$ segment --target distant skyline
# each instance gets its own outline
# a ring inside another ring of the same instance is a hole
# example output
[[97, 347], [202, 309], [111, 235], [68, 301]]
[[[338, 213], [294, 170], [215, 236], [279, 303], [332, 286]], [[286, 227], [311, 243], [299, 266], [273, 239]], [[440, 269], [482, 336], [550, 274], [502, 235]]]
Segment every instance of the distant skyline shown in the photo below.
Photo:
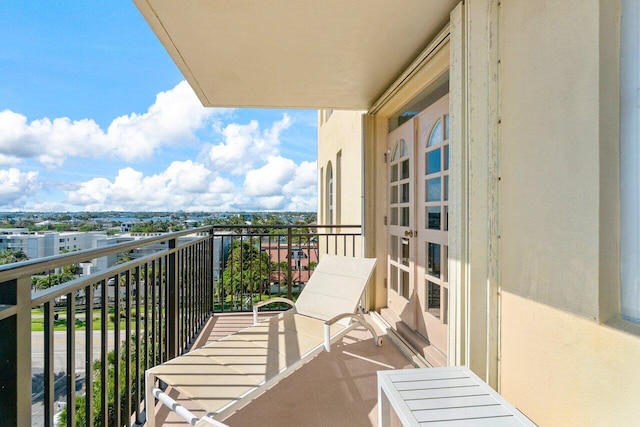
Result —
[[316, 211], [317, 188], [317, 128], [315, 110], [212, 109], [203, 107], [132, 2], [87, 2], [73, 1], [45, 2], [24, 0], [19, 2], [0, 2], [0, 143], [0, 211]]

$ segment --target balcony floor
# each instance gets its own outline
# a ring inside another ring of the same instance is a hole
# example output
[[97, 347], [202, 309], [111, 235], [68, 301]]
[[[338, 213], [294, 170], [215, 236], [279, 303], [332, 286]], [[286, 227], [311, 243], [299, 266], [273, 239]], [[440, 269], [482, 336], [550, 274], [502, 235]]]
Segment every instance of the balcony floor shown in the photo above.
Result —
[[[225, 423], [233, 427], [265, 426], [304, 426], [308, 427], [323, 426], [347, 426], [352, 427], [377, 426], [377, 383], [376, 374], [377, 370], [408, 368], [413, 367], [410, 362], [390, 340], [383, 336], [383, 347], [376, 347], [369, 333], [363, 328], [357, 328], [333, 345], [331, 353], [323, 352], [233, 415], [226, 419]], [[250, 326], [252, 322], [251, 314], [224, 314], [212, 317], [195, 346], [205, 345], [242, 328]], [[156, 405], [158, 425], [171, 426], [185, 426], [189, 424], [164, 408]], [[186, 399], [182, 399], [174, 390], [170, 395], [197, 415], [205, 415]], [[401, 426], [399, 420], [392, 413], [392, 426]], [[384, 334], [375, 323], [371, 322], [379, 333]], [[260, 316], [266, 318], [272, 314], [265, 314]]]

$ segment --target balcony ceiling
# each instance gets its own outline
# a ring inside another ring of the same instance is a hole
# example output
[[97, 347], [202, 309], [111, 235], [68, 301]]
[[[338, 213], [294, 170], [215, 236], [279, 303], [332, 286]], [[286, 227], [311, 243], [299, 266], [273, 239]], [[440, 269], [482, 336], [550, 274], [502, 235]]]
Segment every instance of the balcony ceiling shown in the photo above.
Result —
[[133, 0], [205, 106], [243, 107], [368, 109], [446, 24], [451, 10], [459, 0], [272, 0], [193, 0], [187, 1], [165, 0]]

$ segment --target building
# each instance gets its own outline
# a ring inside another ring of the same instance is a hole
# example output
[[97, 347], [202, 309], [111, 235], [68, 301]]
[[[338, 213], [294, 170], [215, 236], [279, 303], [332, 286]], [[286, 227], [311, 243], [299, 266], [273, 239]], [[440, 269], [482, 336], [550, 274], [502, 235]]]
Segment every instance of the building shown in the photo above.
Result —
[[379, 260], [369, 298], [370, 308], [384, 312], [398, 331], [410, 337], [432, 364], [466, 365], [539, 425], [634, 425], [640, 417], [637, 397], [640, 393], [640, 284], [638, 266], [638, 171], [639, 5], [633, 0], [553, 0], [548, 2], [483, 0], [324, 1], [272, 2], [197, 2], [188, 7], [165, 0], [134, 0], [205, 106], [305, 107], [319, 109], [319, 222], [332, 225], [359, 220], [364, 227], [363, 253]]
[[[288, 277], [288, 270], [291, 269], [291, 281], [293, 285], [305, 284], [309, 279], [312, 270], [318, 262], [318, 245], [312, 242], [307, 242], [294, 245], [290, 248], [287, 243], [275, 242], [270, 241], [261, 243], [260, 247], [262, 251], [267, 253], [271, 262], [279, 266], [278, 269], [271, 274], [270, 281], [273, 284], [282, 284], [286, 285]], [[277, 293], [277, 291], [272, 291], [272, 293]]]
[[33, 259], [57, 255], [63, 253], [93, 248], [97, 246], [97, 242], [107, 236], [103, 233], [97, 232], [30, 232], [26, 229], [3, 229], [0, 235], [0, 250], [5, 249], [9, 249], [15, 252], [21, 251], [27, 255], [29, 259]]

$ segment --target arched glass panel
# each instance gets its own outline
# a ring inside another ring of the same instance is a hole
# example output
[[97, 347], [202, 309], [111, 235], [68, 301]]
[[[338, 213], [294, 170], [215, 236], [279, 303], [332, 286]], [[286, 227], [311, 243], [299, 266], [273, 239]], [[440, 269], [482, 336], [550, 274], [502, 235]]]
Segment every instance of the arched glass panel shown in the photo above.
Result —
[[399, 142], [400, 146], [400, 156], [401, 158], [407, 156], [408, 154], [408, 147], [406, 141], [403, 139], [402, 138]]
[[393, 152], [391, 157], [391, 161], [393, 161], [397, 160], [398, 150], [398, 143], [396, 143], [396, 145], [394, 147]]
[[442, 143], [443, 139], [442, 130], [442, 119], [441, 119], [436, 122], [436, 123], [433, 128], [429, 137], [427, 146], [429, 147]]

